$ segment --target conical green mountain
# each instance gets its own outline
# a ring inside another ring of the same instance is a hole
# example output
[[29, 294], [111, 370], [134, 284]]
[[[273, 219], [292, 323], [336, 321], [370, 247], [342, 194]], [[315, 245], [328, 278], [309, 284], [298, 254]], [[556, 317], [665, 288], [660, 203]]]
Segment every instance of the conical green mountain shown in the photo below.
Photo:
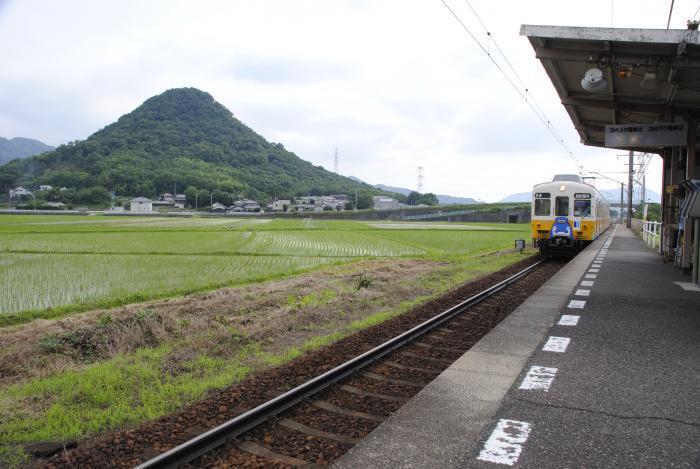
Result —
[[232, 113], [207, 93], [194, 88], [170, 89], [143, 102], [141, 106], [84, 140], [63, 145], [48, 153], [0, 166], [0, 191], [19, 184], [33, 186], [44, 184], [84, 191], [103, 188], [118, 195], [136, 195], [154, 197], [163, 192], [182, 191], [187, 187], [265, 200], [311, 194], [352, 193], [357, 189], [366, 194], [377, 194], [382, 192], [370, 186], [333, 173], [301, 159], [278, 144], [270, 143], [233, 117]]

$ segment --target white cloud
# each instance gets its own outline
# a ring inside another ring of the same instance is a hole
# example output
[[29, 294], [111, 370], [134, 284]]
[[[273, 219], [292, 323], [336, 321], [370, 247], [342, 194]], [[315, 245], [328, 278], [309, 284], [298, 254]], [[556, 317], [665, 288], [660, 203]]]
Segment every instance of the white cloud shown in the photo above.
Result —
[[[341, 174], [358, 176], [368, 182], [410, 187], [417, 186], [417, 166], [425, 167], [425, 190], [496, 200], [512, 192], [524, 191], [556, 172], [577, 172], [576, 165], [439, 1], [407, 2], [392, 0], [204, 1], [165, 1], [13, 0], [0, 3], [0, 136], [30, 136], [54, 144], [84, 138], [165, 89], [191, 85], [209, 92], [251, 128], [315, 164], [332, 168], [333, 148], [339, 148]], [[519, 35], [520, 23], [600, 26], [664, 28], [670, 1], [599, 0], [586, 2], [536, 1], [527, 2], [470, 0], [538, 102], [579, 159], [589, 170], [622, 171], [626, 168], [614, 151], [588, 148], [578, 143], [578, 136], [527, 40]], [[463, 0], [448, 1], [493, 56], [498, 57], [497, 50]], [[673, 25], [680, 28], [697, 7], [696, 1], [680, 0], [675, 3]], [[657, 163], [649, 170], [648, 185], [658, 190], [661, 166]]]

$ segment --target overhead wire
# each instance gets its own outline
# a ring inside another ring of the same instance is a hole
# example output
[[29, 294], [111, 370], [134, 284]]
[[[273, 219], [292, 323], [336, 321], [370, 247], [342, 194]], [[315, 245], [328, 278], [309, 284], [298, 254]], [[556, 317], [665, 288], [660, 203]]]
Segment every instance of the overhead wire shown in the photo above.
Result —
[[[524, 91], [519, 88], [518, 86], [499, 63], [494, 59], [492, 55], [458, 15], [444, 0], [440, 0], [443, 5], [447, 9], [466, 32], [496, 67], [515, 91], [522, 98], [564, 150], [577, 164], [577, 169], [580, 169], [580, 163], [575, 157], [564, 141], [539, 106], [535, 107], [536, 101], [532, 96], [512, 64], [507, 58], [476, 11], [468, 0], [465, 0], [479, 22], [486, 31], [499, 52], [501, 54], [518, 81], [523, 85]], [[533, 98], [528, 100], [528, 95]]]
[[[530, 92], [528, 87], [520, 76], [517, 71], [501, 48], [496, 39], [491, 33], [489, 29], [483, 21], [469, 0], [465, 0], [466, 3], [487, 34], [489, 38], [494, 44], [497, 50], [521, 85], [526, 95], [528, 95], [542, 117], [551, 127], [551, 123], [542, 109], [539, 105], [534, 97]], [[561, 136], [552, 125], [552, 129], [559, 140], [562, 140]]]
[[668, 17], [666, 29], [668, 29], [670, 28], [670, 24], [674, 7], [675, 0], [672, 0], [671, 3]]

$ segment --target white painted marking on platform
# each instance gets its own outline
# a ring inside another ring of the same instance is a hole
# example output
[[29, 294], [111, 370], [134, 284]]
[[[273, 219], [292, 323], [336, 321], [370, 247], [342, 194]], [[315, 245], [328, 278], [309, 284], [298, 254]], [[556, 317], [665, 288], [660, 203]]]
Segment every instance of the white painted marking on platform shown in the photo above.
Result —
[[580, 318], [580, 316], [576, 315], [562, 315], [557, 325], [568, 326], [576, 326]]
[[586, 275], [585, 273], [585, 278], [590, 279], [595, 279], [597, 278], [597, 274], [593, 273], [587, 273]]
[[547, 341], [543, 347], [543, 351], [561, 353], [565, 352], [570, 342], [570, 338], [562, 337], [550, 336]]
[[588, 273], [598, 273], [600, 270], [597, 268], [590, 268], [588, 271]]
[[602, 261], [595, 261], [591, 264], [594, 266], [598, 265], [596, 266], [598, 266], [602, 265]]
[[683, 290], [688, 291], [696, 291], [700, 292], [700, 286], [691, 282], [680, 282], [676, 281], [674, 283], [681, 287]]
[[531, 366], [519, 388], [522, 390], [541, 390], [548, 392], [552, 384], [556, 374], [557, 368], [544, 367], [540, 366]]
[[589, 296], [590, 294], [590, 290], [586, 289], [577, 289], [575, 293], [575, 296]]
[[581, 282], [581, 286], [592, 287], [594, 286], [594, 281], [584, 280], [582, 281]]
[[581, 309], [585, 307], [586, 301], [582, 300], [570, 300], [569, 305], [568, 303], [568, 308], [577, 309]]
[[501, 419], [486, 442], [477, 459], [484, 461], [511, 466], [516, 463], [522, 451], [522, 445], [527, 441], [531, 428], [529, 423], [515, 420]]

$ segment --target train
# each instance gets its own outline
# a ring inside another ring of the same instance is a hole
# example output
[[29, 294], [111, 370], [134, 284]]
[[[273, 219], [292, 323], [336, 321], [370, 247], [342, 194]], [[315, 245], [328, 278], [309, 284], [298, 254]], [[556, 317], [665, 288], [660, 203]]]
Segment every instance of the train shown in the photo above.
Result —
[[587, 183], [578, 175], [563, 174], [555, 175], [552, 181], [534, 185], [532, 193], [531, 233], [534, 246], [545, 256], [575, 254], [596, 239], [610, 227], [611, 221], [609, 204], [605, 197], [593, 186]]

